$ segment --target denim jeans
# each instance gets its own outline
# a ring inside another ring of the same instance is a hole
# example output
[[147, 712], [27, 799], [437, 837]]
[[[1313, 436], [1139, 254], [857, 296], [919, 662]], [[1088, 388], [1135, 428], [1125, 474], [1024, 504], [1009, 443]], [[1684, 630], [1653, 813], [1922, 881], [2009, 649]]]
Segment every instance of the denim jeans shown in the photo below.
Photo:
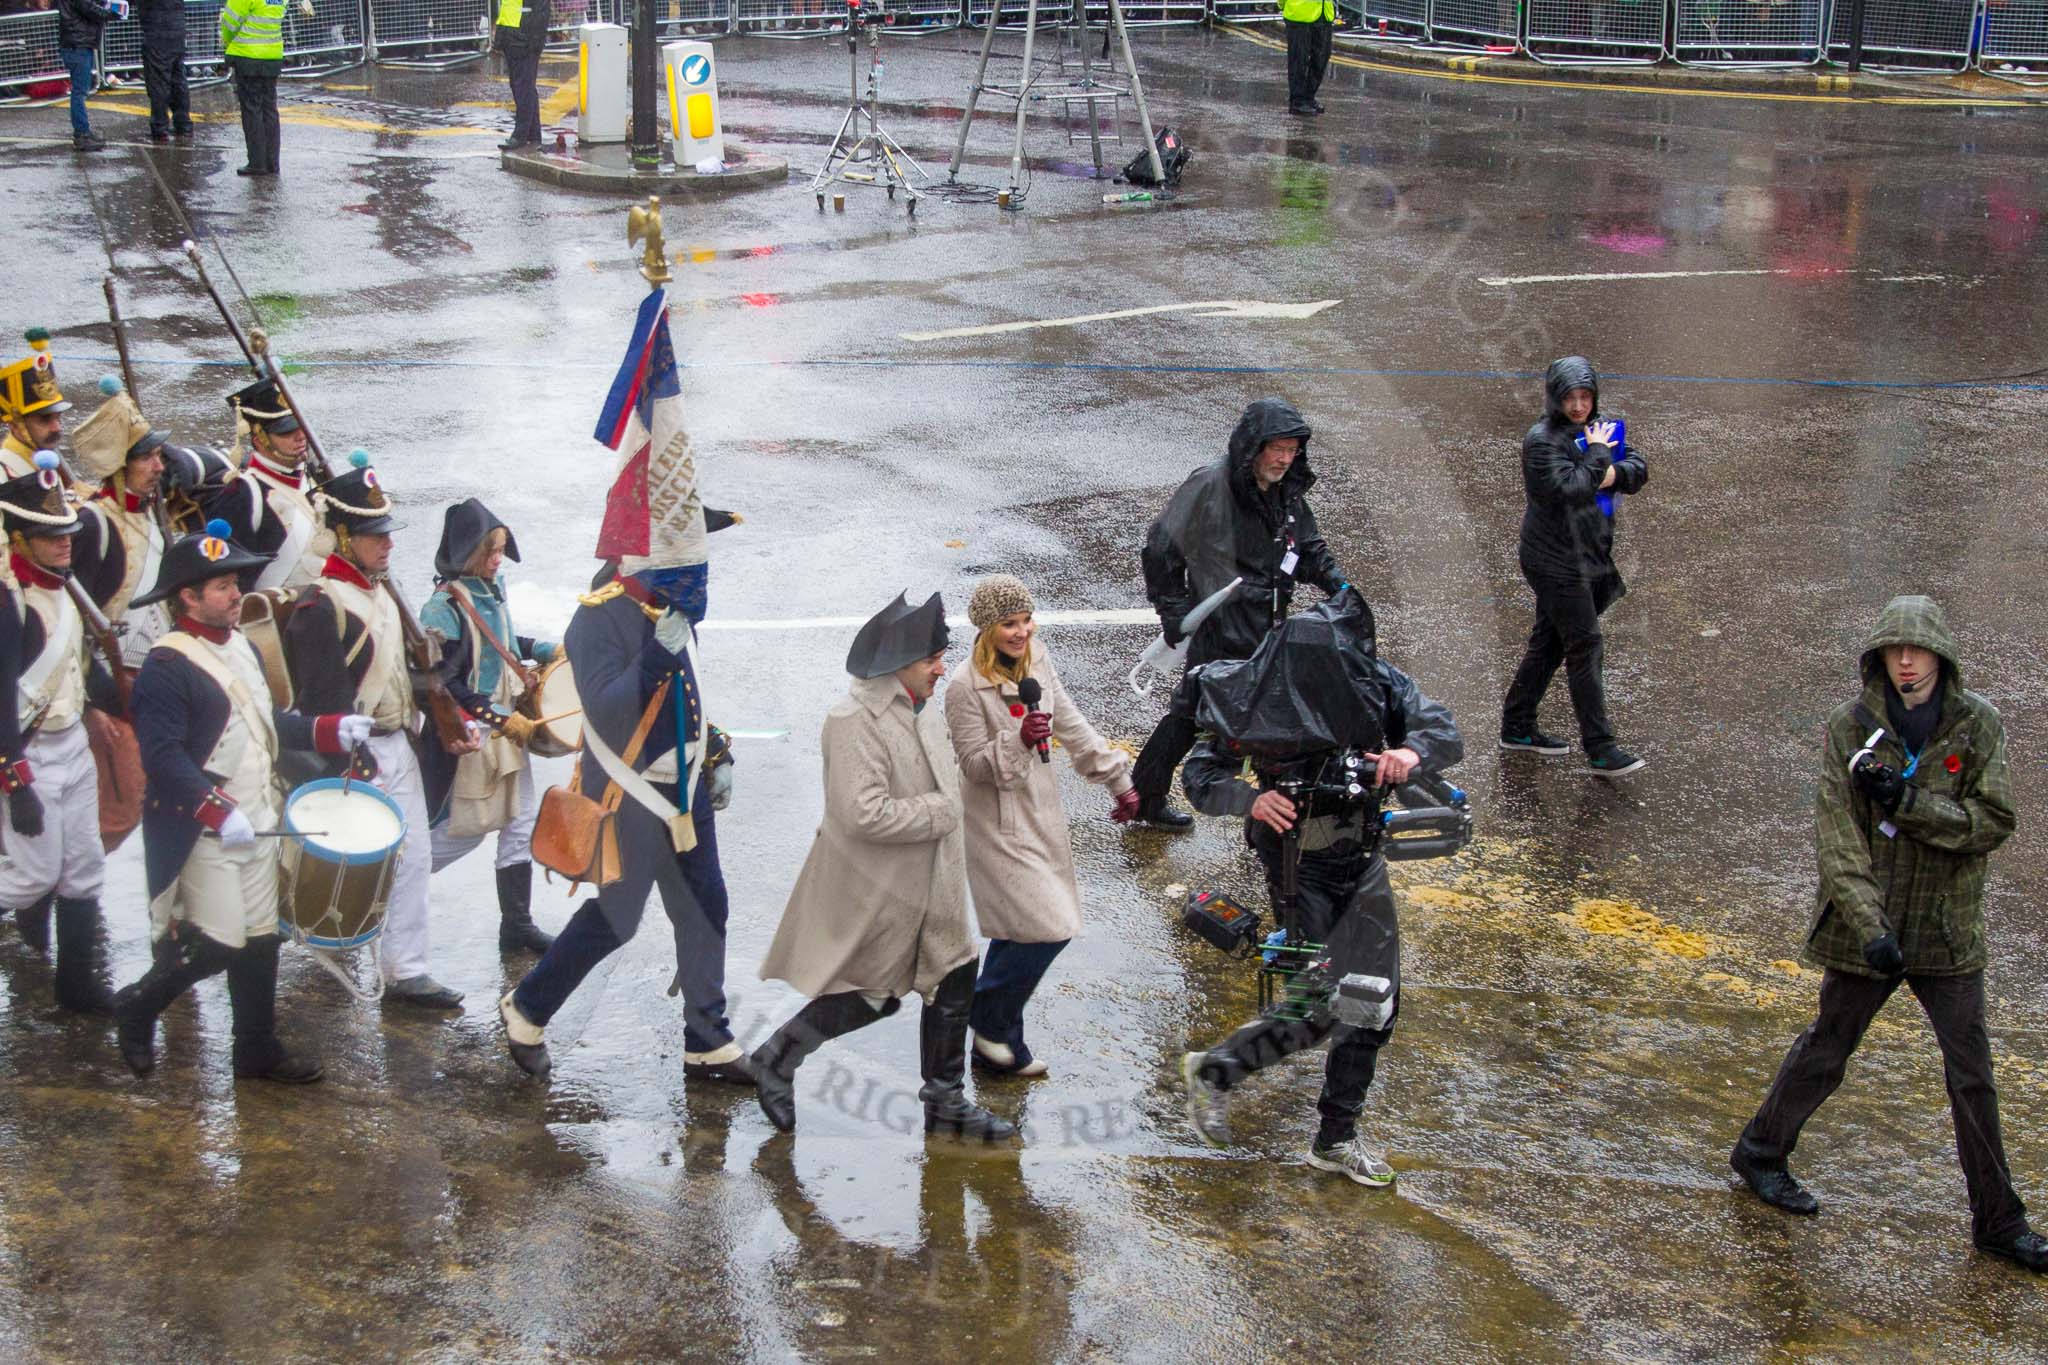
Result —
[[83, 136], [91, 131], [87, 120], [86, 99], [91, 89], [96, 54], [92, 48], [60, 48], [60, 56], [69, 76], [70, 88], [70, 117], [73, 134]]

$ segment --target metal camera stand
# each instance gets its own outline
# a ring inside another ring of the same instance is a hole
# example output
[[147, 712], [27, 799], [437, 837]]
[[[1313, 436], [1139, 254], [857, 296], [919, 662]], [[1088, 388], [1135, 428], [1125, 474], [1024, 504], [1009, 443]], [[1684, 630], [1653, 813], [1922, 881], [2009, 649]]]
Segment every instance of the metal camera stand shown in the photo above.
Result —
[[[1062, 102], [1069, 112], [1079, 103], [1087, 115], [1097, 176], [1104, 172], [1097, 103], [1109, 103], [1113, 116], [1119, 101], [1128, 96], [1135, 106], [1154, 182], [1164, 185], [1165, 178], [1143, 89], [1132, 53], [1121, 0], [1107, 0], [1109, 19], [1129, 80], [1128, 87], [1096, 80], [1088, 14], [1088, 0], [1072, 0], [1073, 23], [1078, 27], [1082, 72], [1080, 80], [1055, 84], [1041, 81], [1034, 65], [1035, 42], [1041, 11], [1040, 0], [1027, 0], [1021, 75], [1015, 86], [988, 83], [985, 78], [993, 44], [1000, 24], [1003, 0], [992, 0], [975, 76], [967, 98], [948, 174], [949, 182], [957, 179], [979, 96], [986, 94], [1016, 100], [1016, 119], [1009, 179], [999, 201], [1009, 208], [1016, 205], [1023, 176], [1023, 148], [1026, 120], [1031, 101]], [[1052, 0], [1044, 12], [1056, 12], [1060, 0]]]
[[[899, 188], [905, 193], [909, 215], [914, 216], [920, 195], [905, 167], [927, 186], [931, 178], [880, 123], [877, 116], [881, 70], [880, 41], [883, 15], [880, 4], [849, 0], [846, 41], [849, 54], [851, 101], [822, 167], [810, 185], [822, 212], [825, 205], [825, 189], [832, 184], [848, 184], [883, 188], [893, 201]], [[861, 32], [868, 33], [870, 53], [865, 92], [862, 88], [858, 47]]]

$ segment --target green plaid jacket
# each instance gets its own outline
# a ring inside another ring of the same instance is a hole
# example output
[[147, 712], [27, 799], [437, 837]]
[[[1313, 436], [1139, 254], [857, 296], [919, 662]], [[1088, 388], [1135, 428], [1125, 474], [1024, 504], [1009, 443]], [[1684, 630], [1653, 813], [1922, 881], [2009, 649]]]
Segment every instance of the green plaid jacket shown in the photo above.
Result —
[[[1935, 648], [1951, 666], [1945, 671], [1942, 719], [1925, 748], [1896, 813], [1889, 816], [1855, 787], [1847, 766], [1874, 728], [1885, 723], [1885, 674], [1876, 653], [1865, 654], [1865, 690], [1859, 702], [1838, 707], [1829, 719], [1815, 816], [1820, 885], [1804, 955], [1824, 967], [1875, 977], [1863, 956], [1863, 946], [1887, 931], [1897, 936], [1909, 974], [1957, 975], [1981, 971], [1987, 962], [1982, 910], [1987, 856], [2007, 839], [2016, 827], [2002, 722], [1993, 704], [1961, 687], [1954, 646], [1938, 613], [1925, 598], [1902, 598], [1887, 609], [1885, 621], [1896, 626], [1895, 611], [1901, 604], [1927, 603], [1932, 621], [1906, 618], [1916, 642]], [[1902, 744], [1888, 730], [1874, 750], [1880, 760], [1903, 772], [1907, 761]]]

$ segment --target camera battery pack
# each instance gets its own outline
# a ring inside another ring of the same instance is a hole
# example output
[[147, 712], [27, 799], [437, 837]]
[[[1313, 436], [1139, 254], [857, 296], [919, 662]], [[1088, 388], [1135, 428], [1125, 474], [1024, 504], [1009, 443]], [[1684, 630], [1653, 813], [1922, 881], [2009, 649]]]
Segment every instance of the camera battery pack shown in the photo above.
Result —
[[1367, 1030], [1378, 1030], [1386, 1027], [1393, 1015], [1395, 989], [1391, 980], [1383, 976], [1350, 973], [1340, 979], [1332, 996], [1331, 1012], [1340, 1023]]
[[1248, 955], [1260, 944], [1260, 918], [1257, 912], [1244, 907], [1222, 893], [1215, 891], [1195, 891], [1189, 893], [1182, 917], [1184, 925], [1214, 947], [1233, 956]]

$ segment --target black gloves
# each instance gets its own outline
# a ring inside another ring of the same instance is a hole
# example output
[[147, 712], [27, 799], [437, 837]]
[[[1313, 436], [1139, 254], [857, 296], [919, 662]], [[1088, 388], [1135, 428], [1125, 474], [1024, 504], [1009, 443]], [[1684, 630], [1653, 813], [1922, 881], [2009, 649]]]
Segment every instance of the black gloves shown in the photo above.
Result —
[[1867, 760], [1854, 769], [1853, 780], [1860, 791], [1890, 814], [1896, 812], [1904, 793], [1906, 784], [1903, 778], [1888, 765]]
[[8, 796], [9, 818], [11, 827], [15, 833], [25, 838], [37, 838], [44, 832], [44, 808], [39, 797], [31, 787], [23, 786]]
[[1894, 935], [1888, 932], [1864, 945], [1863, 953], [1866, 962], [1883, 976], [1894, 977], [1902, 975], [1905, 970], [1905, 960], [1901, 949]]
[[1177, 648], [1186, 638], [1181, 629], [1184, 613], [1174, 612], [1170, 613], [1161, 613], [1162, 634], [1169, 648]]

